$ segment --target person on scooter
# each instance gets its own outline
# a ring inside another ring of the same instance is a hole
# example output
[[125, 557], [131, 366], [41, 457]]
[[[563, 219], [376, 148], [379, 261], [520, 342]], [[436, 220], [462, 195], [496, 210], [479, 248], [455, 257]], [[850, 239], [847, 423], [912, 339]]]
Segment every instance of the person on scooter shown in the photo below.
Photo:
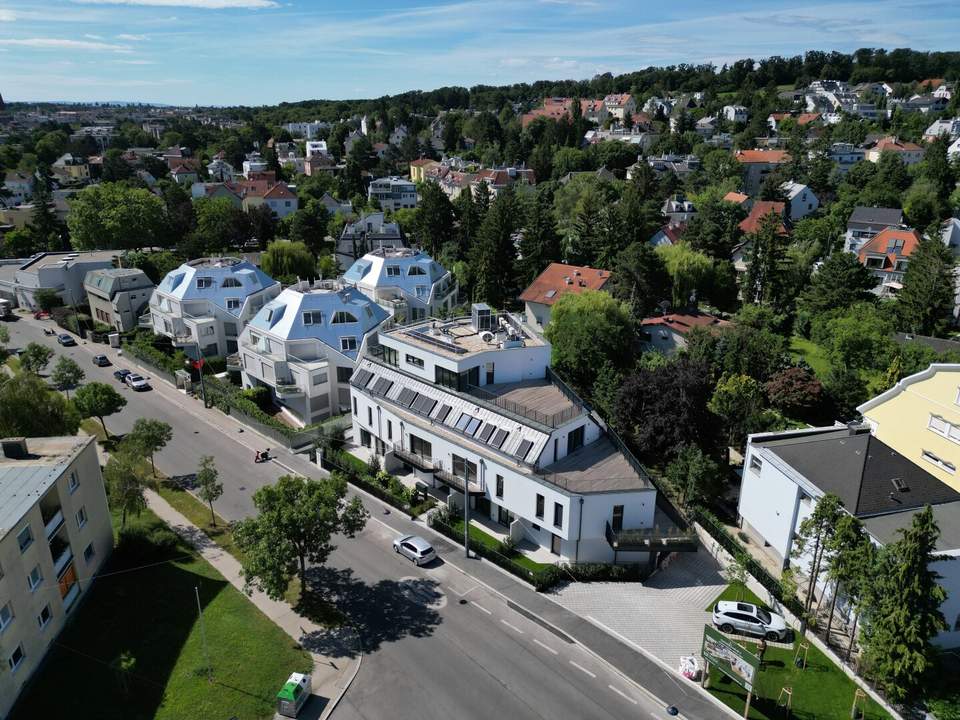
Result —
[[255, 460], [257, 462], [264, 462], [269, 460], [269, 447], [263, 451], [256, 453]]

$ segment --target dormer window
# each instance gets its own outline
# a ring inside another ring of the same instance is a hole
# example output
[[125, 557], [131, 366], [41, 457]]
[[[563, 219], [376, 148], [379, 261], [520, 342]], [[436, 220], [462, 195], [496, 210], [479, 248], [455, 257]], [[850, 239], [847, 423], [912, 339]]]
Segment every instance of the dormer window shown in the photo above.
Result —
[[336, 311], [333, 317], [332, 324], [338, 324], [357, 323], [357, 318], [352, 314], [345, 311]]
[[356, 337], [351, 336], [347, 336], [340, 339], [341, 346], [341, 350], [345, 352], [353, 351], [357, 350], [357, 341]]
[[199, 289], [204, 289], [213, 287], [213, 279], [210, 277], [196, 277], [196, 287]]
[[226, 298], [226, 310], [231, 311], [239, 310], [241, 306], [241, 300], [238, 298]]
[[236, 278], [228, 277], [224, 278], [220, 286], [226, 288], [233, 287], [241, 287], [241, 283]]
[[400, 267], [396, 265], [387, 265], [386, 268], [386, 273], [387, 277], [400, 277], [401, 273]]
[[303, 325], [322, 325], [324, 321], [324, 316], [322, 311], [316, 310], [311, 311], [306, 311], [302, 313]]
[[408, 270], [408, 276], [418, 276], [427, 275], [424, 269], [418, 265], [412, 265]]

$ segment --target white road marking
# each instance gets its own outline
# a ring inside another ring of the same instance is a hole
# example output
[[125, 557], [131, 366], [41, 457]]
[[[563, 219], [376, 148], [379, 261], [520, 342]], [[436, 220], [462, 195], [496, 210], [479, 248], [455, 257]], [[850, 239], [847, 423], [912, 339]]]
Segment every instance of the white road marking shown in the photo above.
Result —
[[463, 597], [479, 587], [479, 585], [475, 585], [473, 586], [461, 593], [454, 589], [453, 592], [455, 592], [458, 596]]
[[592, 678], [596, 678], [596, 675], [592, 672], [588, 670], [574, 661], [570, 659], [569, 663], [575, 667], [579, 670]]
[[533, 642], [537, 644], [554, 655], [558, 655], [558, 652], [552, 648], [535, 638], [534, 637]]
[[635, 705], [639, 704], [636, 700], [625, 694], [625, 693], [613, 686], [608, 684], [608, 688], [622, 697]]
[[501, 619], [501, 623], [502, 623], [519, 634], [524, 634], [524, 631], [523, 631], [514, 625], [505, 620]]
[[483, 612], [489, 615], [492, 615], [492, 612], [485, 608], [474, 601], [470, 601], [473, 605]]

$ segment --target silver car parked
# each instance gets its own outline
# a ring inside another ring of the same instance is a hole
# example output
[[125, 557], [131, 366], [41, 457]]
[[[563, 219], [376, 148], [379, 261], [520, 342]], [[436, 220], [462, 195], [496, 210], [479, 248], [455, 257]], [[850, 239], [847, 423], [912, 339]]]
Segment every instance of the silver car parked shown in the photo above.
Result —
[[728, 601], [720, 601], [715, 606], [713, 612], [713, 624], [726, 634], [737, 632], [764, 637], [768, 640], [777, 641], [784, 640], [791, 631], [782, 616], [751, 603]]
[[394, 540], [393, 545], [395, 552], [401, 554], [409, 559], [419, 566], [429, 563], [436, 558], [436, 553], [432, 546], [425, 540], [421, 537], [412, 535], [407, 535]]

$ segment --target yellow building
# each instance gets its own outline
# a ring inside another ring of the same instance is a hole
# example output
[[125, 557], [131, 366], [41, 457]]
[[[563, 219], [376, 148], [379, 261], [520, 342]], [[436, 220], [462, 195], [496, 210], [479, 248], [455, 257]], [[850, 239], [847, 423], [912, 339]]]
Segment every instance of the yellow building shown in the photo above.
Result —
[[960, 491], [960, 371], [960, 364], [932, 364], [928, 369], [903, 379], [893, 388], [861, 405], [858, 409], [876, 437], [956, 490]]
[[421, 158], [410, 162], [410, 179], [415, 183], [421, 183], [425, 181], [427, 169], [439, 165], [439, 162], [425, 158]]

